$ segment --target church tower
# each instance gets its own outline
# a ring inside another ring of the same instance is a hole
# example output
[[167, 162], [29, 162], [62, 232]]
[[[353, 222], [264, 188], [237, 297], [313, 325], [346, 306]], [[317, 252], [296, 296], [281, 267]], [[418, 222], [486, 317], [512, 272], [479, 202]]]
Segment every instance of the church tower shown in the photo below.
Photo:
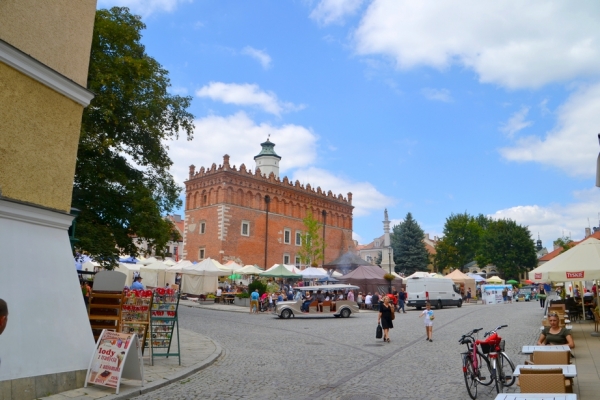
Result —
[[384, 214], [384, 219], [383, 223], [384, 231], [384, 240], [382, 252], [381, 267], [387, 272], [394, 271], [395, 264], [394, 261], [393, 250], [391, 246], [390, 231], [390, 223], [387, 209], [385, 209]]
[[275, 143], [270, 142], [269, 137], [266, 142], [261, 143], [262, 149], [260, 153], [256, 156], [254, 158], [256, 165], [256, 169], [260, 169], [261, 174], [269, 177], [272, 171], [273, 175], [274, 173], [275, 178], [279, 178], [279, 164], [281, 157], [275, 153], [274, 149]]

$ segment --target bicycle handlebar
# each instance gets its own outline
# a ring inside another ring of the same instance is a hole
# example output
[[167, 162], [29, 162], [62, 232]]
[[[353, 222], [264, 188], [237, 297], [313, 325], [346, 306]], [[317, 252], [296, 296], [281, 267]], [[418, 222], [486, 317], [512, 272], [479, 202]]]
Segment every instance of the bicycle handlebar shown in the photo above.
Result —
[[508, 325], [503, 325], [499, 326], [495, 329], [485, 333], [484, 336], [485, 337], [486, 337], [494, 333], [496, 333], [496, 331], [501, 329], [504, 328], [508, 327]]
[[462, 336], [459, 340], [458, 342], [462, 344], [464, 343], [465, 339], [469, 338], [470, 339], [475, 339], [471, 336], [474, 334], [482, 330], [484, 328], [476, 328], [478, 329], [474, 329], [468, 333], [463, 335]]

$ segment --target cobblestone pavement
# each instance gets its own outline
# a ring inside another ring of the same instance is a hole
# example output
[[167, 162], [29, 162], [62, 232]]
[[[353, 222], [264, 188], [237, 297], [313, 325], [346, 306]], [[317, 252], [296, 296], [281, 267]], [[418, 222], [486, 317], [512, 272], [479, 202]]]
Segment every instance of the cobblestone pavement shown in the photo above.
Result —
[[[538, 336], [542, 311], [536, 302], [489, 306], [468, 304], [459, 309], [453, 307], [435, 311], [433, 342], [426, 342], [423, 321], [417, 317], [421, 312], [411, 309], [405, 314], [397, 314], [389, 344], [375, 339], [377, 313], [369, 311], [353, 315], [348, 319], [309, 317], [281, 320], [270, 314], [253, 315], [184, 307], [180, 308], [180, 321], [182, 328], [192, 330], [207, 336], [220, 343], [224, 351], [223, 357], [210, 367], [184, 380], [137, 398], [143, 399], [369, 399], [469, 399], [462, 373], [460, 353], [464, 348], [457, 343], [460, 336], [471, 329], [483, 327], [485, 332], [502, 324], [509, 324], [499, 332], [506, 341], [506, 351], [516, 365], [524, 362], [525, 356], [518, 354], [522, 345], [534, 343]], [[479, 386], [479, 399], [494, 399], [496, 394], [487, 387]]]

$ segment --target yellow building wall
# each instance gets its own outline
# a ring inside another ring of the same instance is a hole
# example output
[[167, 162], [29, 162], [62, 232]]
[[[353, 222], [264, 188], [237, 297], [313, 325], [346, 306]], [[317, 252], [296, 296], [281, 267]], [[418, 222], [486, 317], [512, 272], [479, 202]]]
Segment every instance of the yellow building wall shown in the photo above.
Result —
[[87, 87], [87, 78], [90, 54], [90, 45], [92, 38], [96, 7], [96, 0], [0, 0], [0, 38], [15, 47], [84, 87]]
[[3, 197], [32, 203], [68, 212], [71, 205], [72, 188], [83, 107], [79, 104], [6, 65], [0, 62], [0, 190]]

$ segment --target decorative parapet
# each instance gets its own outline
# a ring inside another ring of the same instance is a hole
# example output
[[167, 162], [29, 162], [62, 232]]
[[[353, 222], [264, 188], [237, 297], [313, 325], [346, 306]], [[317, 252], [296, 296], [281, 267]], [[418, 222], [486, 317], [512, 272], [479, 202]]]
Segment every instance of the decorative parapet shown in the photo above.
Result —
[[315, 189], [308, 183], [304, 186], [297, 180], [293, 182], [286, 176], [281, 179], [275, 176], [272, 172], [267, 176], [261, 173], [260, 169], [256, 168], [255, 174], [243, 164], [240, 165], [239, 170], [236, 167], [229, 164], [230, 157], [226, 154], [223, 158], [223, 165], [217, 166], [214, 162], [208, 170], [202, 167], [196, 172], [194, 164], [189, 167], [189, 178], [187, 182], [200, 178], [203, 178], [223, 172], [234, 173], [242, 177], [251, 177], [269, 183], [276, 184], [304, 192], [307, 194], [314, 195], [325, 198], [352, 205], [352, 192], [347, 192], [347, 199], [340, 194], [336, 195], [330, 190], [326, 192], [319, 187]]

